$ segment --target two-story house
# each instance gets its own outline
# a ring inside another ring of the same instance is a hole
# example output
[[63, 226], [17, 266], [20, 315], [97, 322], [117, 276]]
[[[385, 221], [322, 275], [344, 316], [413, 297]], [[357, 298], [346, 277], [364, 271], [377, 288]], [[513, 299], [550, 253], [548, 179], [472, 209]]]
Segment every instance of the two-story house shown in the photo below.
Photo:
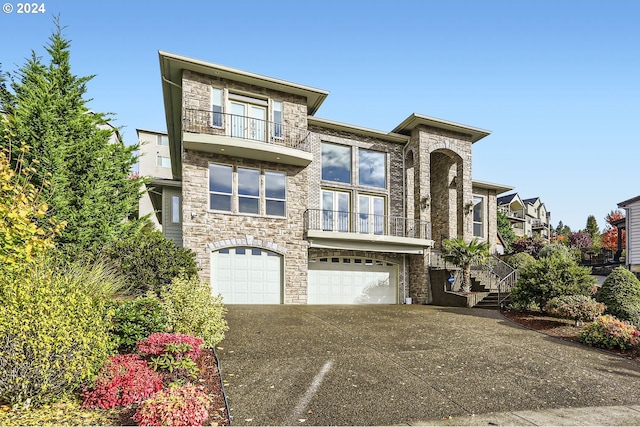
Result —
[[[327, 91], [160, 51], [159, 56], [173, 179], [153, 183], [156, 194], [179, 194], [180, 228], [182, 244], [196, 252], [203, 280], [210, 281], [214, 293], [221, 293], [226, 303], [308, 304], [401, 303], [410, 296], [416, 304], [431, 302], [430, 259], [444, 239], [458, 236], [470, 240], [474, 235], [496, 246], [496, 196], [512, 187], [476, 181], [471, 178], [472, 144], [489, 135], [489, 131], [413, 113], [389, 133], [325, 119], [314, 116], [329, 93]], [[166, 200], [155, 199], [156, 208], [167, 205]]]
[[518, 193], [514, 193], [506, 195], [497, 198], [498, 211], [504, 213], [509, 220], [512, 228], [517, 237], [538, 237], [549, 242], [551, 237], [551, 215], [544, 204], [539, 197], [524, 199], [521, 198]]

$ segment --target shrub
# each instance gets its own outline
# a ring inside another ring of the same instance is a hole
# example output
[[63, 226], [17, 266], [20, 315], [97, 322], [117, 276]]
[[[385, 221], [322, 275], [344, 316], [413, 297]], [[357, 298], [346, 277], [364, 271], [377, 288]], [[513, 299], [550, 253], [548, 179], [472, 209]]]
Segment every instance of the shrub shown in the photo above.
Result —
[[525, 265], [521, 268], [518, 281], [512, 290], [511, 297], [514, 303], [524, 306], [535, 304], [542, 309], [549, 300], [555, 297], [566, 295], [581, 295], [590, 296], [596, 280], [590, 274], [590, 268], [580, 266], [572, 259], [552, 256], [540, 259]]
[[145, 426], [174, 425], [177, 426], [201, 426], [205, 424], [209, 417], [209, 408], [211, 404], [210, 397], [196, 386], [186, 386], [164, 390], [143, 402], [132, 418], [140, 425]]
[[107, 360], [99, 374], [96, 383], [91, 391], [85, 390], [83, 394], [84, 399], [83, 406], [91, 408], [99, 408], [108, 409], [120, 406], [128, 406], [132, 404], [141, 402], [162, 389], [162, 378], [157, 372], [153, 371], [139, 355], [126, 354], [114, 356]]
[[626, 320], [640, 328], [640, 282], [633, 273], [622, 267], [618, 267], [609, 274], [596, 294], [596, 300], [605, 304], [607, 308], [605, 312], [622, 320]]
[[106, 301], [86, 290], [82, 277], [73, 272], [55, 268], [51, 262], [44, 261], [38, 265], [23, 266], [19, 274], [0, 274], [0, 366], [0, 401], [27, 406], [47, 403], [64, 391], [72, 391], [80, 387], [83, 382], [92, 380], [107, 357], [112, 353], [113, 345], [108, 332], [110, 322]]
[[161, 292], [161, 301], [167, 312], [170, 327], [174, 333], [188, 334], [202, 338], [204, 343], [202, 347], [211, 348], [223, 339], [224, 333], [228, 328], [224, 317], [226, 310], [219, 295], [213, 297], [210, 285], [205, 282], [200, 282], [198, 278], [177, 277], [173, 280], [170, 286]]
[[38, 409], [8, 410], [9, 411], [0, 410], [0, 425], [5, 426], [92, 426], [109, 425], [113, 423], [106, 416], [98, 411], [92, 411], [82, 408], [78, 402], [74, 401], [60, 401], [53, 404], [44, 405]]
[[507, 262], [510, 266], [516, 269], [519, 269], [530, 262], [536, 261], [534, 257], [528, 253], [524, 252], [519, 252], [508, 257]]
[[142, 355], [148, 357], [150, 366], [156, 371], [163, 371], [173, 375], [169, 375], [169, 381], [177, 380], [183, 375], [190, 378], [197, 378], [198, 368], [195, 361], [200, 355], [203, 342], [201, 338], [185, 334], [156, 333], [151, 335], [145, 340], [137, 343], [138, 352]]
[[573, 256], [571, 252], [568, 247], [562, 244], [554, 243], [556, 244], [549, 244], [540, 249], [539, 253], [539, 257], [542, 258], [553, 256], [565, 258], [569, 259], [573, 259]]
[[119, 304], [116, 308], [113, 323], [112, 332], [121, 353], [132, 352], [136, 347], [137, 342], [143, 340], [156, 332], [164, 332], [168, 326], [168, 320], [166, 312], [160, 301], [155, 298], [147, 297], [137, 297], [139, 298]]
[[545, 307], [545, 311], [549, 314], [553, 316], [575, 320], [577, 322], [592, 321], [603, 313], [605, 309], [605, 305], [597, 302], [592, 298], [584, 295], [568, 295], [553, 298], [548, 301]]
[[579, 338], [580, 342], [593, 346], [610, 349], [618, 348], [624, 350], [640, 343], [640, 332], [631, 324], [609, 315], [604, 315], [595, 319], [595, 321], [584, 327], [579, 334]]
[[141, 295], [150, 290], [159, 295], [161, 290], [174, 278], [180, 275], [193, 278], [197, 273], [197, 267], [195, 252], [187, 248], [182, 248], [166, 237], [160, 232], [147, 225], [137, 233], [126, 239], [115, 242], [105, 250], [107, 257], [113, 261], [126, 277], [132, 288], [132, 293]]

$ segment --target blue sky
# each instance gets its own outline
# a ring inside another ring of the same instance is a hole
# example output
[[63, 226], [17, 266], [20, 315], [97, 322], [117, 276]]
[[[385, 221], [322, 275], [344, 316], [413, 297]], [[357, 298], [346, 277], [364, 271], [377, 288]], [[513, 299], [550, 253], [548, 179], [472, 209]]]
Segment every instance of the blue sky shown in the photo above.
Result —
[[15, 71], [33, 51], [47, 59], [44, 47], [54, 27], [53, 17], [59, 15], [71, 45], [72, 71], [78, 76], [96, 75], [87, 87], [92, 110], [115, 113], [115, 125], [122, 126], [125, 143], [136, 143], [136, 128], [165, 130], [158, 57], [158, 49], [322, 89], [331, 92], [315, 116], [389, 132], [413, 112], [492, 131], [491, 135], [473, 145], [473, 179], [512, 186], [523, 198], [540, 197], [551, 212], [554, 227], [560, 220], [575, 230], [585, 227], [588, 215], [594, 215], [601, 229], [605, 226], [604, 217], [622, 201], [640, 195], [640, 140], [634, 126], [640, 124], [640, 2], [634, 0], [570, 1], [482, 0], [304, 1], [196, 1], [44, 0], [45, 14], [17, 14], [18, 2], [1, 0], [13, 6], [13, 13], [0, 13], [0, 61], [3, 71]]

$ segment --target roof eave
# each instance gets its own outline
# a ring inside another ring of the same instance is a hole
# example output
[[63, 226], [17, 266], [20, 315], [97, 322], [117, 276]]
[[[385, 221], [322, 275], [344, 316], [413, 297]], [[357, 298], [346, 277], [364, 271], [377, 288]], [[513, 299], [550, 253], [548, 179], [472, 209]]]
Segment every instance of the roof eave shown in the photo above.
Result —
[[406, 135], [410, 135], [411, 131], [416, 127], [420, 125], [424, 125], [467, 135], [470, 137], [472, 144], [487, 136], [491, 133], [490, 131], [465, 125], [419, 114], [413, 113], [392, 131], [392, 133], [397, 133]]

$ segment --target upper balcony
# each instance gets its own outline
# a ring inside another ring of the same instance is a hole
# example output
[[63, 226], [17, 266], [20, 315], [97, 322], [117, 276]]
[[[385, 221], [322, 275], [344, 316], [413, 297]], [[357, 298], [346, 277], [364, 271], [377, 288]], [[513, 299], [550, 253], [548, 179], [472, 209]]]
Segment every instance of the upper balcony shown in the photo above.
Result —
[[498, 206], [498, 211], [506, 215], [510, 219], [518, 220], [520, 221], [524, 221], [524, 213], [521, 211], [512, 211], [509, 207], [505, 206]]
[[313, 135], [305, 128], [295, 127], [246, 116], [242, 116], [219, 112], [191, 109], [185, 109], [182, 127], [184, 148], [236, 157], [267, 161], [298, 166], [308, 166], [313, 159], [311, 152], [311, 139]]
[[548, 228], [548, 224], [540, 220], [536, 219], [535, 218], [532, 222], [532, 228], [535, 229], [546, 229]]
[[434, 246], [431, 238], [431, 224], [427, 221], [401, 217], [315, 209], [307, 209], [304, 214], [304, 225], [307, 238], [310, 242], [311, 247], [318, 247], [342, 249], [378, 251], [404, 253], [421, 253], [425, 248]]

